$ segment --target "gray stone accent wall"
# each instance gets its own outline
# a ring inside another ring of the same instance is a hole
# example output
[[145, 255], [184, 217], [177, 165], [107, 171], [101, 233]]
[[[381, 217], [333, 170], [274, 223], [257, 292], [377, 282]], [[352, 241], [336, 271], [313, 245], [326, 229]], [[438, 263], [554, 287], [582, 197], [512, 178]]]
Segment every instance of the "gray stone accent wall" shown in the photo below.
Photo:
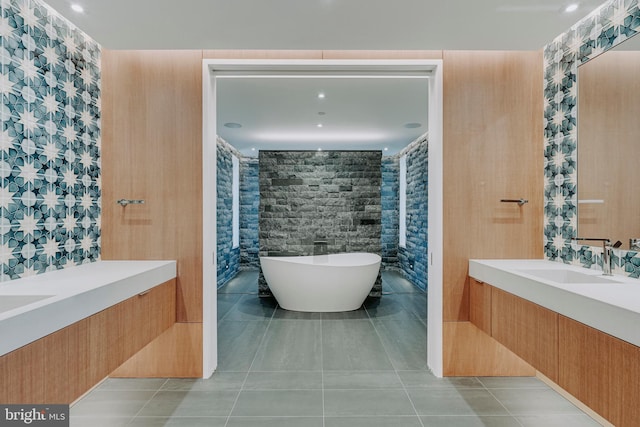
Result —
[[399, 248], [398, 256], [402, 272], [412, 283], [423, 289], [427, 289], [428, 248], [428, 142], [426, 137], [421, 137], [412, 143], [402, 151], [400, 155], [406, 154], [407, 175], [406, 198], [406, 248]]
[[259, 188], [259, 180], [258, 176], [259, 166], [258, 159], [245, 157], [240, 159], [240, 269], [259, 269], [259, 241], [258, 234], [260, 193]]
[[382, 215], [382, 233], [381, 235], [382, 247], [383, 268], [389, 270], [399, 270], [398, 250], [399, 238], [399, 159], [396, 155], [382, 158], [382, 184], [381, 193]]
[[[259, 213], [260, 256], [314, 255], [314, 241], [319, 240], [327, 241], [327, 253], [356, 252], [368, 252], [381, 254], [381, 162], [382, 156], [380, 151], [260, 151], [259, 156], [260, 204]], [[259, 294], [264, 297], [271, 294], [261, 272], [259, 282]], [[380, 275], [371, 292], [371, 296], [380, 296], [382, 291]]]
[[234, 148], [221, 138], [217, 138], [217, 156], [216, 160], [217, 172], [216, 176], [217, 184], [217, 197], [216, 201], [217, 209], [216, 228], [217, 226], [217, 249], [216, 253], [217, 263], [217, 288], [223, 285], [237, 274], [239, 270], [240, 250], [232, 247], [232, 154], [240, 159], [240, 153]]

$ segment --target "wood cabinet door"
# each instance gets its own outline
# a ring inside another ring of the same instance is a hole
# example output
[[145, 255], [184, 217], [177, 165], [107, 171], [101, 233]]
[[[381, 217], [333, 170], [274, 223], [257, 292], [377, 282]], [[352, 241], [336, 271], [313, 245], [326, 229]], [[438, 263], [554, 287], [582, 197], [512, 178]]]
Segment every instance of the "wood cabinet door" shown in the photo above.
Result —
[[558, 314], [545, 308], [499, 289], [493, 287], [491, 297], [492, 308], [491, 313], [491, 329], [493, 337], [526, 361], [553, 381], [557, 381], [558, 341]]

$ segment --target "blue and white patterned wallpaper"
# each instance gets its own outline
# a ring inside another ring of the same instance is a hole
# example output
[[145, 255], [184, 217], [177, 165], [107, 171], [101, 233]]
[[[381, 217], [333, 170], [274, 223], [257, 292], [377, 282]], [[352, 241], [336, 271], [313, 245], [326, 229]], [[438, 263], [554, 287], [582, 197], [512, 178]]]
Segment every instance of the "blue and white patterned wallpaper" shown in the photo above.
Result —
[[0, 140], [0, 280], [4, 281], [96, 260], [100, 258], [100, 184], [100, 67], [101, 47], [39, 0], [0, 0], [0, 119], [1, 127]]
[[[637, 0], [612, 0], [604, 3], [595, 11], [577, 23], [544, 48], [544, 102], [545, 174], [544, 195], [545, 199], [544, 246], [545, 258], [588, 268], [602, 266], [602, 250], [594, 247], [577, 245], [570, 240], [577, 231], [577, 67], [622, 42], [640, 31], [640, 11]], [[614, 272], [636, 278], [640, 277], [640, 255], [636, 252], [616, 250], [614, 258]]]

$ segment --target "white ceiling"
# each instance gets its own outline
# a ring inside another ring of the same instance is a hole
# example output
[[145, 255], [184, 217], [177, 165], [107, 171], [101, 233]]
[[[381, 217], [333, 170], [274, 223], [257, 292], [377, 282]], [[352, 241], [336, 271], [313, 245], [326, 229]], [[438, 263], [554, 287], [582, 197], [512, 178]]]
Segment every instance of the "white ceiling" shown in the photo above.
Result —
[[[179, 0], [44, 0], [106, 48], [115, 49], [363, 49], [538, 50], [600, 4], [603, 0], [581, 0], [579, 10], [570, 14], [561, 12], [571, 0]], [[82, 4], [85, 11], [81, 14], [70, 11], [70, 3]]]
[[[427, 79], [389, 78], [288, 78], [252, 78], [218, 79], [217, 86], [218, 115], [217, 120], [218, 134], [246, 155], [252, 155], [252, 148], [267, 150], [316, 149], [330, 150], [335, 149], [388, 150], [384, 154], [394, 154], [427, 131], [428, 104], [428, 83]], [[240, 123], [242, 128], [225, 128], [224, 123]], [[325, 97], [319, 98], [318, 93], [323, 93]]]
[[[51, 6], [103, 46], [110, 49], [250, 49], [473, 50], [538, 50], [598, 6], [602, 0], [582, 0], [578, 11], [571, 13], [562, 12], [570, 0], [182, 0], [44, 0]], [[427, 130], [426, 85], [425, 80], [381, 79], [354, 80], [328, 79], [243, 79], [222, 81], [218, 89], [218, 133], [244, 153], [251, 154], [251, 149], [379, 149], [389, 147], [387, 154], [394, 153]], [[70, 10], [70, 4], [76, 2], [86, 9], [81, 15]], [[229, 129], [221, 125], [228, 122], [241, 123], [243, 128]], [[422, 123], [420, 128], [406, 129], [402, 125], [413, 122]], [[328, 97], [320, 101], [316, 95], [321, 89]], [[332, 138], [320, 140], [319, 135], [328, 135]]]

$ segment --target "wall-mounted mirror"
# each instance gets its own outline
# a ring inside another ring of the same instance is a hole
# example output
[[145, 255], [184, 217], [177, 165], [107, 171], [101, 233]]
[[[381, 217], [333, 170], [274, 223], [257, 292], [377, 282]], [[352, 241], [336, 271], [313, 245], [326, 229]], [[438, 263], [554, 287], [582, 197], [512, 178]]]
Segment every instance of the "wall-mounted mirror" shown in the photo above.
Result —
[[630, 39], [579, 67], [578, 74], [578, 236], [608, 238], [613, 242], [620, 240], [623, 244], [622, 249], [640, 250], [640, 246], [630, 246], [630, 239], [640, 239], [640, 192], [637, 187], [640, 177], [640, 36]]

